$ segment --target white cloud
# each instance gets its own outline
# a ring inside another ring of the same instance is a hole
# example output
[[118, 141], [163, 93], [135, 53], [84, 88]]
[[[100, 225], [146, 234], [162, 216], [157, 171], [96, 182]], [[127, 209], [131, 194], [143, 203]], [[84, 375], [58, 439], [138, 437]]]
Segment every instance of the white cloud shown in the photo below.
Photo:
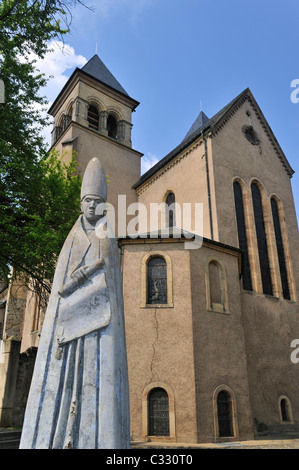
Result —
[[[48, 51], [43, 59], [39, 59], [33, 54], [29, 55], [28, 60], [36, 60], [35, 66], [38, 71], [44, 74], [48, 80], [47, 86], [40, 90], [40, 96], [45, 96], [48, 102], [47, 107], [48, 110], [55, 99], [68, 79], [70, 75], [76, 67], [81, 67], [88, 61], [83, 55], [77, 55], [74, 48], [68, 44], [64, 44], [60, 41], [53, 41], [49, 43]], [[42, 134], [49, 146], [51, 142], [51, 138], [52, 124], [44, 129]], [[36, 105], [37, 110], [41, 108]], [[26, 60], [26, 58], [21, 58], [21, 60]]]
[[48, 100], [54, 100], [57, 95], [68, 79], [70, 77], [65, 73], [69, 70], [73, 71], [77, 67], [81, 67], [88, 61], [83, 55], [77, 55], [74, 48], [68, 44], [64, 44], [60, 41], [52, 41], [49, 45], [48, 51], [43, 59], [38, 59], [36, 63], [36, 67], [40, 72], [44, 73], [49, 80], [46, 89], [45, 89]]
[[141, 162], [141, 174], [145, 173], [159, 161], [159, 158], [153, 154], [152, 155], [149, 151], [147, 154], [142, 157]]

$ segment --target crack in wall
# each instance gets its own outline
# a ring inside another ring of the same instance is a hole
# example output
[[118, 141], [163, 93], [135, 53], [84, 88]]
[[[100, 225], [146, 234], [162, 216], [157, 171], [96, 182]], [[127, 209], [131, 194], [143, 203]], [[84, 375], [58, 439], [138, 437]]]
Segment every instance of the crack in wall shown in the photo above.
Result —
[[159, 339], [159, 335], [158, 326], [159, 326], [157, 316], [157, 308], [155, 308], [154, 311], [155, 329], [156, 333], [156, 337], [152, 344], [153, 353], [152, 356], [150, 366], [151, 375], [151, 379], [150, 382], [153, 382], [154, 380], [154, 374], [153, 370], [156, 353], [156, 348], [155, 346]]

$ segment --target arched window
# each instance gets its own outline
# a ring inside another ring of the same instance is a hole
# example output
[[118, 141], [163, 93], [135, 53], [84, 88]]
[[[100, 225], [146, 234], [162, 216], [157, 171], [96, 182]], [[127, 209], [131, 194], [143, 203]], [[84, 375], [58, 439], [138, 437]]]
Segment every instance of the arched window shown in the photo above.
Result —
[[93, 105], [89, 105], [88, 110], [88, 117], [87, 119], [89, 123], [89, 127], [93, 129], [98, 130], [99, 124], [99, 113], [97, 108]]
[[261, 275], [263, 290], [263, 294], [273, 295], [272, 283], [271, 278], [269, 259], [266, 235], [262, 202], [260, 191], [256, 183], [252, 183], [251, 188], [255, 222], [258, 250], [260, 265]]
[[58, 122], [58, 124], [55, 128], [55, 140], [58, 140], [62, 134], [64, 129], [63, 130], [64, 116], [65, 115], [61, 116]]
[[169, 227], [174, 227], [175, 225], [175, 196], [173, 192], [170, 192], [167, 197], [166, 200], [166, 207], [167, 211], [166, 218], [166, 226]]
[[226, 279], [225, 267], [221, 261], [211, 259], [213, 260], [208, 260], [205, 271], [206, 283], [206, 300], [207, 310], [214, 311], [220, 313], [229, 313], [228, 302], [227, 282]]
[[221, 390], [217, 396], [217, 407], [218, 427], [219, 437], [230, 437], [234, 436], [233, 426], [232, 411], [232, 402], [230, 394], [226, 390]]
[[282, 287], [283, 291], [283, 295], [285, 299], [290, 299], [290, 295], [285, 257], [280, 221], [278, 208], [277, 201], [272, 196], [271, 201], [271, 205], [272, 213], [276, 242], [280, 271]]
[[169, 400], [167, 392], [162, 388], [155, 388], [149, 393], [148, 400], [148, 424], [149, 428], [148, 430], [148, 434], [154, 436], [169, 436]]
[[288, 408], [286, 399], [282, 399], [280, 403], [281, 409], [281, 410], [282, 421], [289, 421], [290, 419], [289, 420]]
[[235, 206], [239, 244], [239, 248], [243, 251], [243, 288], [247, 290], [252, 290], [252, 286], [250, 266], [248, 252], [248, 247], [246, 231], [245, 217], [243, 201], [242, 189], [240, 184], [236, 180], [233, 185], [234, 192]]
[[285, 396], [281, 396], [279, 399], [279, 405], [280, 419], [282, 423], [292, 423], [293, 421], [291, 406], [290, 400]]
[[162, 257], [154, 257], [149, 260], [147, 264], [147, 304], [167, 304], [167, 267], [165, 259]]
[[219, 305], [219, 304], [223, 305], [223, 295], [221, 281], [221, 275], [220, 271], [219, 266], [215, 261], [211, 261], [209, 264], [209, 269], [210, 291], [210, 300], [212, 308], [215, 304]]
[[71, 122], [72, 120], [73, 109], [73, 106], [72, 103], [69, 107], [67, 114], [66, 113], [65, 118], [64, 125], [66, 129]]
[[117, 138], [117, 122], [114, 116], [108, 114], [107, 123], [108, 136], [113, 138]]

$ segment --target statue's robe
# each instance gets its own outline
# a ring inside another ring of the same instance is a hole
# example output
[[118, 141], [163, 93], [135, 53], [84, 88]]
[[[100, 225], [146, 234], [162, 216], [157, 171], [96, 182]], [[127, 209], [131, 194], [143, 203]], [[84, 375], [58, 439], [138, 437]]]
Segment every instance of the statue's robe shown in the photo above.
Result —
[[[107, 230], [107, 224], [104, 217], [95, 231], [85, 231], [84, 226], [84, 217], [80, 216], [66, 240], [58, 259], [49, 302], [43, 326], [25, 415], [20, 448], [43, 449], [56, 448], [113, 449], [128, 448], [130, 436], [129, 415], [129, 399], [121, 272], [119, 248], [114, 238], [99, 238], [96, 234]], [[72, 274], [83, 266], [90, 266], [102, 256], [106, 263], [88, 281], [77, 288], [69, 295], [63, 298], [59, 292], [70, 282]]]

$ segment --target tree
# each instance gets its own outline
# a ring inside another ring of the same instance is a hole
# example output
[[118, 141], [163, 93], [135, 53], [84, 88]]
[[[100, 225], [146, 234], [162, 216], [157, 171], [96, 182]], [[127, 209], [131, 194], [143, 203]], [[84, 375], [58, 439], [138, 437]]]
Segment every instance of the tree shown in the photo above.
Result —
[[49, 155], [40, 132], [47, 121], [42, 115], [42, 108], [46, 103], [46, 99], [38, 94], [46, 82], [45, 77], [36, 70], [32, 54], [39, 58], [43, 58], [48, 49], [49, 40], [60, 38], [68, 31], [71, 18], [71, 7], [81, 0], [39, 0], [2, 0], [0, 4], [0, 78], [5, 84], [5, 103], [0, 105], [0, 278], [7, 276], [12, 266], [15, 274], [35, 279], [49, 290], [49, 282], [53, 277], [57, 255], [68, 232], [78, 214], [80, 179], [76, 172], [76, 166], [74, 160], [68, 165], [62, 164], [55, 150]]
[[23, 194], [19, 193], [7, 198], [9, 203], [5, 206], [0, 204], [0, 230], [1, 238], [0, 277], [9, 274], [8, 270], [13, 267], [14, 276], [21, 277], [27, 285], [42, 287], [50, 292], [52, 279], [55, 271], [56, 261], [64, 241], [78, 215], [80, 196], [81, 177], [76, 171], [75, 155], [70, 164], [64, 164], [57, 151], [52, 150], [45, 160], [40, 161], [35, 171], [31, 171], [30, 178]]

